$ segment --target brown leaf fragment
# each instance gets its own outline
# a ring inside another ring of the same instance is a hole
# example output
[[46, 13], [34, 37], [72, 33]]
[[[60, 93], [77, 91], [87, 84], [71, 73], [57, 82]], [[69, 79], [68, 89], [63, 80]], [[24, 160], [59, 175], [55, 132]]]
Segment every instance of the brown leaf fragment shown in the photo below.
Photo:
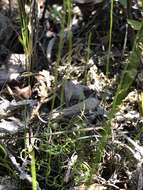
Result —
[[100, 184], [95, 183], [93, 184], [88, 186], [84, 185], [78, 186], [80, 187], [76, 190], [107, 190], [107, 187], [104, 186]]

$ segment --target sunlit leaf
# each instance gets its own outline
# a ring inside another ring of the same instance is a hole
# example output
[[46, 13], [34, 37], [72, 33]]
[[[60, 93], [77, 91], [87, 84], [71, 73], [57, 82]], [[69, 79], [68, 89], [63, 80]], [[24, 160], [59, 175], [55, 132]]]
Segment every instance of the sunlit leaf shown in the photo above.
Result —
[[135, 30], [137, 30], [137, 31], [141, 29], [141, 25], [143, 24], [139, 21], [133, 20], [131, 19], [127, 19], [128, 24]]
[[127, 0], [119, 0], [119, 2], [125, 7], [123, 8], [127, 8]]

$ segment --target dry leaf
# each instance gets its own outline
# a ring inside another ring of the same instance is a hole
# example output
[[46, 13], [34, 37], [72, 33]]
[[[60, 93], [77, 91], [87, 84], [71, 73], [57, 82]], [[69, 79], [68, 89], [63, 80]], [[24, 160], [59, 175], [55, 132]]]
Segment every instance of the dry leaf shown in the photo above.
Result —
[[19, 88], [17, 85], [15, 88], [15, 95], [20, 98], [24, 98], [29, 99], [31, 96], [32, 95], [31, 86], [30, 85], [23, 88]]
[[88, 186], [84, 185], [82, 185], [79, 187], [80, 188], [76, 190], [107, 190], [107, 187], [104, 186], [100, 184], [95, 183], [93, 184]]

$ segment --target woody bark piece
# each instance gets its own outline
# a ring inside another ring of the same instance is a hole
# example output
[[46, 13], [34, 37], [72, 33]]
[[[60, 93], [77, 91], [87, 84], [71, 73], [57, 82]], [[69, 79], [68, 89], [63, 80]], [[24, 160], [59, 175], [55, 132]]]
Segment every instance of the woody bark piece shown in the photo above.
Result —
[[90, 97], [92, 98], [89, 98], [85, 100], [84, 101], [72, 106], [68, 108], [66, 108], [61, 111], [54, 112], [49, 115], [49, 118], [52, 119], [60, 120], [66, 117], [66, 118], [76, 116], [81, 113], [84, 113], [95, 110], [98, 106], [99, 106], [100, 102], [97, 98]]

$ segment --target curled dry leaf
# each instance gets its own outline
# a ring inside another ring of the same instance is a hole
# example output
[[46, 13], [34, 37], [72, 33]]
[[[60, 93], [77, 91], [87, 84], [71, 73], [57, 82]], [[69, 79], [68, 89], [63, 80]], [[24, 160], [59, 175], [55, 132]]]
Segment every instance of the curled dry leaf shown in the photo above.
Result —
[[50, 88], [51, 86], [51, 82], [53, 79], [54, 78], [50, 75], [49, 71], [45, 70], [43, 70], [39, 72], [37, 76], [36, 74], [35, 78], [37, 79], [37, 81], [41, 80], [45, 82], [46, 82], [47, 87]]
[[37, 81], [37, 82], [34, 87], [33, 91], [36, 92], [37, 96], [39, 97], [41, 102], [43, 102], [44, 99], [48, 97], [48, 93], [50, 89], [51, 85], [52, 77], [51, 77], [49, 72], [45, 70], [41, 71], [35, 76], [35, 77]]
[[15, 93], [14, 93], [17, 97], [21, 98], [28, 99], [31, 97], [32, 93], [31, 86], [30, 85], [23, 88], [19, 88], [17, 85], [15, 88]]
[[51, 86], [51, 80], [53, 80], [52, 77], [51, 77], [49, 72], [45, 70], [41, 71], [35, 76], [35, 78], [37, 81], [37, 82], [34, 87], [33, 90], [33, 95], [34, 93], [36, 97], [39, 98], [39, 102], [37, 104], [34, 108], [32, 114], [31, 119], [35, 118], [34, 117], [39, 115], [39, 110], [41, 106], [44, 102], [44, 101], [48, 96], [49, 91]]

